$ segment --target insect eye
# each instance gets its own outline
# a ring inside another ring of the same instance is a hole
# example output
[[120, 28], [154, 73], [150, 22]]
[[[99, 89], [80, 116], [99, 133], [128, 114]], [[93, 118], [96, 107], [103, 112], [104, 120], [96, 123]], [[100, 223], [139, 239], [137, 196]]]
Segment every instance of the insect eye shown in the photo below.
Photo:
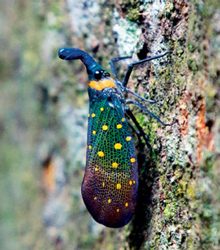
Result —
[[102, 78], [103, 72], [104, 71], [96, 71], [94, 75], [94, 76], [96, 80], [100, 80]]

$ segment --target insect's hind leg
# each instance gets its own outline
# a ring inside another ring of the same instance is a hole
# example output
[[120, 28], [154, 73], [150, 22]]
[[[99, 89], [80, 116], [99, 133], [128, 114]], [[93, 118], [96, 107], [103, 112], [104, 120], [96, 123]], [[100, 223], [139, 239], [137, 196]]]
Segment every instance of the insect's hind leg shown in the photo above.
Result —
[[142, 128], [131, 111], [128, 107], [126, 110], [127, 115], [131, 118], [131, 119], [137, 128], [138, 130], [137, 132], [134, 127], [130, 124], [128, 125], [134, 130], [137, 135], [139, 139], [140, 142], [140, 136], [142, 136], [145, 141], [147, 145], [151, 152], [152, 150], [152, 148], [149, 142], [148, 136], [145, 134]]
[[141, 136], [140, 132], [136, 130], [132, 124], [131, 125], [130, 121], [127, 121], [129, 126], [131, 129], [137, 136], [140, 144], [142, 143]]

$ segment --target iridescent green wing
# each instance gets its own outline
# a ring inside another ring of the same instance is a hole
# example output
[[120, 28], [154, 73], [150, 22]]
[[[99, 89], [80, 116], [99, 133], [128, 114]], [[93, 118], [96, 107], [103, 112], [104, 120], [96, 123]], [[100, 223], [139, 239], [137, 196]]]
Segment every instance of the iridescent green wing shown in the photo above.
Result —
[[88, 130], [87, 155], [87, 160], [84, 180], [82, 186], [82, 195], [85, 203], [88, 209], [95, 220], [100, 223], [110, 227], [121, 227], [129, 222], [134, 212], [137, 197], [138, 175], [136, 154], [133, 140], [131, 136], [128, 124], [124, 116], [122, 105], [117, 97], [113, 96], [108, 97], [102, 97], [98, 99], [90, 106]]

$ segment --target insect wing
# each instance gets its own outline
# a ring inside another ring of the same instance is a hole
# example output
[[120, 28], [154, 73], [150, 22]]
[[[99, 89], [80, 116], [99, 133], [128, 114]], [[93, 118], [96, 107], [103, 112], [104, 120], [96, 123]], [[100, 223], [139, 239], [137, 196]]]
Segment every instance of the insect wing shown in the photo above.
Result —
[[100, 98], [90, 105], [87, 145], [87, 160], [84, 179], [82, 185], [82, 193], [83, 199], [88, 210], [96, 221], [108, 227], [121, 227], [127, 224], [131, 219], [133, 215], [136, 203], [137, 196], [138, 178], [137, 161], [134, 143], [130, 133], [129, 127], [124, 115], [121, 104], [117, 97], [112, 99], [108, 98]]

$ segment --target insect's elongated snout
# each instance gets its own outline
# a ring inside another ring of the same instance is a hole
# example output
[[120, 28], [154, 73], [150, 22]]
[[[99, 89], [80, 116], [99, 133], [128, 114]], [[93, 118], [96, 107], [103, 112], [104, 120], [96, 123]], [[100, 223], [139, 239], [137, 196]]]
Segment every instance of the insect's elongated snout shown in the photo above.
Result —
[[59, 57], [64, 60], [74, 60], [83, 58], [83, 55], [87, 52], [84, 52], [78, 49], [74, 48], [61, 48], [60, 50], [59, 48], [58, 55]]
[[59, 58], [63, 60], [75, 60], [79, 59], [83, 62], [89, 72], [91, 70], [99, 64], [86, 52], [76, 48], [61, 48], [60, 50], [59, 48], [58, 54]]

